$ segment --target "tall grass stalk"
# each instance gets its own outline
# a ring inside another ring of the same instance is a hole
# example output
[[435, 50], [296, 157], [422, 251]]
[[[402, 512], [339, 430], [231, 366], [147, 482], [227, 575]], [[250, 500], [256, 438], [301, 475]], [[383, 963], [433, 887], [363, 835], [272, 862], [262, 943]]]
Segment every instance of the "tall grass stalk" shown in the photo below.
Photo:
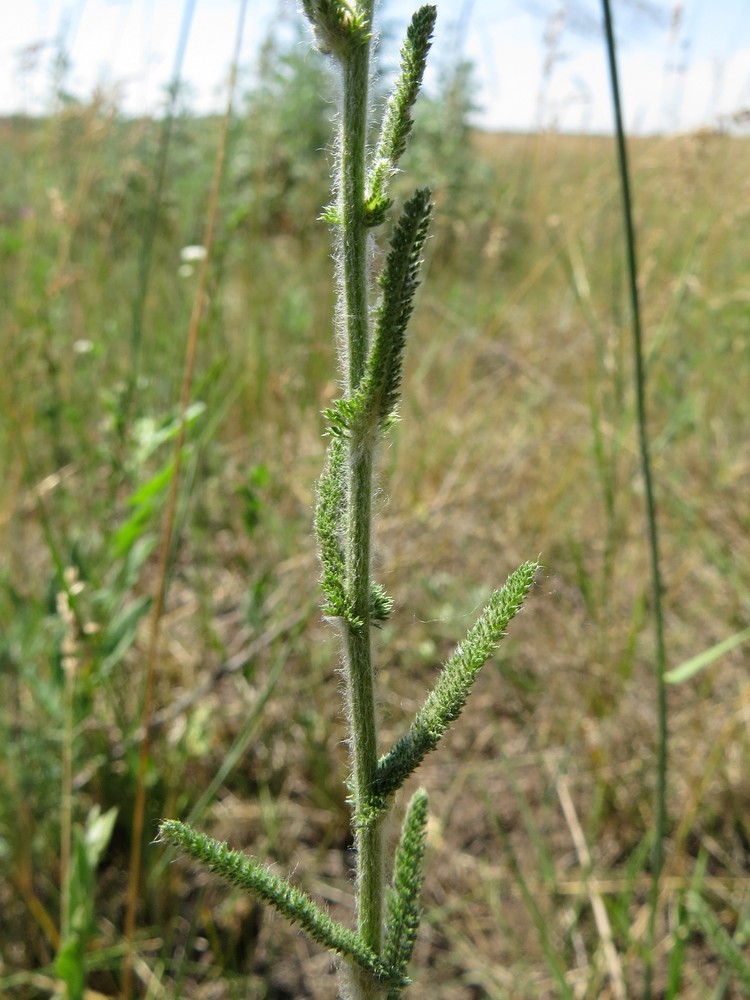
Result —
[[326, 412], [330, 442], [325, 470], [319, 482], [315, 524], [321, 563], [325, 613], [340, 634], [346, 691], [351, 769], [349, 785], [356, 858], [356, 930], [334, 921], [305, 893], [261, 863], [172, 819], [161, 823], [161, 838], [266, 902], [340, 957], [341, 993], [352, 1000], [398, 1000], [409, 982], [407, 972], [418, 930], [428, 807], [427, 792], [419, 788], [407, 807], [388, 885], [383, 831], [395, 795], [460, 714], [480, 668], [493, 653], [532, 585], [537, 563], [524, 563], [492, 597], [480, 617], [446, 664], [407, 731], [382, 755], [379, 748], [371, 628], [391, 615], [393, 602], [371, 576], [372, 498], [377, 445], [396, 419], [402, 381], [407, 325], [411, 315], [432, 208], [430, 191], [421, 188], [407, 201], [393, 227], [389, 250], [377, 282], [377, 302], [370, 272], [373, 254], [371, 230], [385, 222], [393, 203], [388, 190], [412, 129], [411, 110], [419, 92], [436, 16], [435, 6], [425, 5], [413, 15], [401, 53], [401, 69], [384, 110], [377, 144], [368, 151], [373, 0], [302, 0], [319, 49], [333, 58], [341, 77], [340, 125], [335, 156], [335, 200], [323, 214], [335, 233], [337, 293], [337, 345], [343, 394]]
[[138, 281], [133, 303], [131, 319], [130, 369], [119, 416], [121, 437], [128, 424], [139, 374], [145, 310], [151, 273], [151, 268], [159, 216], [162, 204], [170, 146], [180, 93], [182, 68], [189, 38], [196, 4], [196, 0], [186, 0], [182, 19], [169, 90], [169, 101], [161, 129], [155, 176], [156, 182], [151, 206], [143, 236], [138, 263]]
[[668, 726], [666, 691], [666, 651], [662, 605], [662, 588], [656, 508], [649, 450], [648, 426], [646, 408], [646, 384], [634, 221], [629, 169], [621, 102], [613, 24], [609, 0], [602, 0], [616, 133], [618, 167], [620, 176], [633, 340], [633, 350], [639, 447], [646, 502], [646, 515], [651, 567], [656, 646], [657, 732], [657, 777], [652, 856], [652, 874], [647, 946], [645, 957], [645, 999], [650, 1000], [653, 987], [653, 962], [656, 934], [656, 924], [661, 876], [664, 868], [664, 848], [667, 819]]
[[77, 665], [72, 637], [75, 623], [65, 591], [61, 591], [57, 596], [58, 611], [63, 621], [65, 630], [62, 661], [63, 679], [63, 709], [60, 846], [60, 939], [66, 941], [69, 933], [70, 901], [70, 883], [73, 807], [73, 763], [75, 675]]
[[153, 711], [153, 695], [162, 616], [166, 599], [177, 505], [199, 330], [207, 299], [206, 287], [218, 213], [219, 197], [231, 121], [241, 42], [248, 0], [241, 1], [235, 38], [235, 49], [229, 79], [227, 102], [216, 158], [213, 181], [209, 197], [204, 243], [205, 253], [201, 262], [188, 331], [180, 401], [179, 429], [175, 438], [173, 467], [162, 530], [156, 592], [150, 615], [150, 627], [143, 700], [141, 710], [141, 737], [133, 814], [131, 847], [125, 923], [125, 935], [128, 946], [123, 970], [122, 993], [123, 1000], [129, 1000], [132, 989], [133, 953], [140, 879], [147, 773], [150, 749], [151, 718]]

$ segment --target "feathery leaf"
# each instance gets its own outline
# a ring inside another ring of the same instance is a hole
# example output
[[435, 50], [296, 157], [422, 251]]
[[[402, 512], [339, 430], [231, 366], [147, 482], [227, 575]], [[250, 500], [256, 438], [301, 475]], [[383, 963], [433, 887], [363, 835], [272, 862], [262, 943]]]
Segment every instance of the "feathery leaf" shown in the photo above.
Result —
[[312, 939], [354, 962], [380, 979], [387, 981], [401, 981], [401, 976], [383, 962], [371, 949], [367, 947], [356, 933], [330, 918], [308, 895], [251, 857], [232, 849], [225, 843], [209, 837], [176, 820], [163, 820], [160, 825], [158, 839], [177, 848], [226, 880], [268, 903], [292, 923], [299, 923]]
[[345, 558], [341, 542], [342, 524], [346, 503], [345, 498], [344, 475], [345, 452], [342, 441], [334, 438], [329, 448], [326, 466], [318, 483], [315, 525], [322, 571], [322, 587], [325, 597], [324, 612], [333, 617], [346, 617], [347, 604], [345, 590]]
[[417, 288], [421, 257], [432, 213], [431, 192], [427, 189], [419, 189], [406, 203], [395, 228], [385, 266], [378, 280], [384, 294], [376, 313], [375, 329], [362, 380], [351, 397], [336, 400], [325, 412], [329, 425], [329, 433], [336, 438], [346, 437], [360, 444], [378, 429], [384, 429], [392, 420], [399, 397], [403, 371], [403, 359], [406, 342], [406, 329], [413, 310], [413, 300]]
[[[426, 791], [420, 787], [414, 795], [407, 809], [398, 846], [396, 851], [392, 886], [389, 891], [387, 901], [386, 934], [383, 955], [384, 963], [405, 976], [407, 967], [412, 955], [417, 936], [420, 920], [420, 897], [424, 879], [423, 864], [424, 860], [426, 828], [428, 817], [428, 799]], [[394, 986], [386, 1000], [400, 1000], [401, 986]]]
[[493, 655], [505, 633], [505, 629], [520, 608], [532, 584], [539, 564], [527, 561], [510, 575], [502, 590], [494, 592], [490, 601], [475, 624], [443, 668], [437, 682], [414, 719], [409, 729], [379, 761], [374, 786], [373, 809], [399, 788], [427, 754], [434, 749], [453, 721], [458, 718], [470, 692], [471, 687], [481, 667]]
[[418, 279], [422, 253], [432, 213], [431, 193], [429, 189], [419, 189], [405, 204], [391, 240], [391, 246], [384, 269], [378, 280], [383, 290], [383, 297], [377, 311], [373, 341], [361, 390], [368, 400], [368, 407], [382, 426], [390, 419], [398, 401], [403, 371], [403, 357], [406, 340], [406, 328], [412, 313], [414, 296], [419, 283]]
[[371, 584], [370, 603], [370, 618], [375, 622], [386, 621], [391, 615], [394, 603], [393, 599], [387, 593], [382, 585], [373, 581]]
[[413, 123], [411, 111], [420, 90], [436, 18], [436, 8], [432, 5], [425, 5], [413, 14], [401, 52], [401, 69], [387, 104], [382, 123], [380, 137], [367, 184], [366, 209], [368, 225], [375, 226], [381, 223], [391, 202], [387, 195], [388, 181], [396, 170], [398, 162], [405, 149]]

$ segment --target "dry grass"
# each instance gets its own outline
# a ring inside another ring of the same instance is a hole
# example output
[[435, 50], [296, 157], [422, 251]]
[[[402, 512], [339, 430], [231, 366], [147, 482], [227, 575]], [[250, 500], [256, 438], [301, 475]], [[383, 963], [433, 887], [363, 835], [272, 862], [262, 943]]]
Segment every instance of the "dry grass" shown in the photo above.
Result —
[[[656, 734], [645, 525], [636, 457], [613, 150], [605, 139], [481, 135], [475, 149], [490, 174], [485, 211], [435, 236], [418, 305], [400, 423], [382, 460], [382, 512], [377, 531], [378, 575], [398, 602], [394, 619], [378, 634], [383, 744], [400, 732], [431, 677], [488, 593], [520, 560], [541, 554], [545, 571], [498, 660], [484, 668], [464, 719], [420, 773], [433, 807], [425, 922], [415, 955], [420, 995], [443, 999], [558, 997], [549, 954], [557, 955], [575, 998], [638, 996], [646, 907]], [[229, 358], [207, 395], [210, 406], [231, 395], [224, 418], [198, 463], [165, 623], [156, 705], [167, 713], [155, 739], [151, 818], [187, 812], [238, 738], [279, 659], [284, 667], [243, 753], [200, 822], [212, 832], [295, 874], [338, 915], [350, 914], [346, 768], [334, 638], [318, 620], [315, 554], [310, 529], [314, 485], [322, 460], [319, 411], [331, 398], [327, 262], [286, 233], [248, 251], [257, 264], [249, 275], [241, 252], [228, 260], [218, 321], [203, 360]], [[671, 666], [743, 627], [750, 616], [747, 295], [745, 283], [750, 147], [741, 139], [703, 135], [633, 143], [658, 503], [667, 583], [665, 601]], [[730, 934], [747, 918], [750, 882], [747, 651], [739, 648], [690, 683], [670, 690], [670, 830], [656, 963], [658, 989], [664, 988], [683, 898], [700, 856], [707, 866], [703, 894]], [[147, 937], [136, 973], [152, 996], [196, 998], [329, 998], [333, 990], [329, 959], [267, 912], [181, 865], [163, 869], [157, 848], [152, 848], [141, 923]], [[138, 710], [132, 682], [143, 655], [140, 640], [94, 702], [80, 739], [82, 776], [87, 756], [112, 754], [81, 779], [81, 804], [130, 805], [126, 737]], [[55, 913], [54, 841], [36, 846], [27, 887], [20, 838], [2, 834], [17, 871], [0, 890], [6, 928], [0, 935], [0, 976], [45, 966], [53, 955], [31, 898]], [[49, 557], [17, 456], [2, 491], [2, 530], [11, 544], [3, 580], [27, 603], [37, 599], [49, 577]], [[91, 449], [69, 455], [72, 471], [45, 501], [65, 545], [92, 514], [90, 486], [102, 461], [96, 427], [86, 426]], [[119, 942], [127, 832], [123, 824], [100, 872], [96, 953]], [[679, 997], [742, 996], [734, 980], [718, 994], [723, 966], [702, 934], [689, 930]], [[16, 392], [17, 421], [36, 440], [33, 471], [40, 480], [70, 446], [64, 428], [54, 448], [27, 397], [22, 413]], [[265, 465], [258, 526], [249, 534], [242, 522], [246, 469]], [[155, 344], [150, 399], [163, 399], [170, 381], [160, 366], [173, 349]], [[117, 959], [104, 959], [89, 985], [114, 994]], [[257, 651], [248, 664], [208, 684], [220, 667], [249, 645]], [[29, 705], [30, 680], [9, 680], [6, 704]], [[170, 718], [168, 706], [204, 682], [206, 694]], [[291, 276], [274, 296], [262, 284], [281, 267]], [[525, 885], [544, 923], [548, 951], [523, 896]], [[92, 391], [74, 370], [61, 397]], [[6, 796], [24, 783], [2, 768]], [[36, 650], [37, 670], [51, 671], [43, 649]], [[45, 995], [24, 981], [17, 996]], [[116, 372], [102, 360], [98, 382]], [[148, 591], [149, 566], [137, 588]]]

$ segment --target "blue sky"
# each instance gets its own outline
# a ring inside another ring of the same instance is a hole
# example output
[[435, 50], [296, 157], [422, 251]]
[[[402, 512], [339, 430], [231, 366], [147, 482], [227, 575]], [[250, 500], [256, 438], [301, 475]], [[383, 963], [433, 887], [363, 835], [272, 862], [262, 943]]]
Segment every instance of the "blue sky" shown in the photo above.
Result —
[[[600, 0], [437, 0], [439, 19], [428, 86], [437, 84], [441, 66], [460, 51], [475, 63], [481, 109], [478, 120], [485, 127], [521, 130], [552, 126], [569, 131], [609, 131], [611, 124], [608, 81], [600, 25]], [[21, 3], [6, 3], [0, 45], [0, 112], [43, 110], [50, 91], [50, 69], [55, 39], [62, 38], [71, 62], [69, 89], [85, 99], [97, 84], [118, 85], [123, 106], [131, 112], [148, 113], [158, 110], [165, 84], [171, 77], [185, 0], [25, 0]], [[682, 131], [719, 124], [750, 105], [750, 2], [746, 0], [612, 0], [620, 44], [620, 62], [627, 126], [633, 131]], [[184, 69], [198, 111], [220, 108], [237, 22], [238, 0], [196, 0]], [[259, 46], [271, 27], [298, 17], [294, 0], [250, 0], [242, 44], [242, 64], [251, 67]], [[403, 26], [415, 4], [410, 0], [383, 0], [380, 15], [397, 26]]]

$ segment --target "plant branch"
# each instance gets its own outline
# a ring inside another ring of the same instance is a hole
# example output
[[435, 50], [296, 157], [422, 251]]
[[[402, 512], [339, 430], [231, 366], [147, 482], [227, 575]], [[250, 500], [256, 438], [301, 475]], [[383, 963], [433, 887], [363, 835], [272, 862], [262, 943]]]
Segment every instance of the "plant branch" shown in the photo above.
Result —
[[431, 191], [421, 188], [408, 200], [395, 228], [384, 270], [377, 280], [383, 293], [376, 315], [375, 330], [364, 373], [356, 391], [345, 398], [338, 400], [325, 413], [330, 422], [330, 432], [335, 436], [350, 438], [355, 452], [362, 447], [370, 446], [378, 431], [384, 429], [393, 419], [400, 394], [407, 326], [413, 310], [413, 301], [418, 284], [421, 256], [432, 214]]
[[452, 722], [459, 717], [479, 670], [494, 653], [505, 634], [505, 629], [520, 608], [533, 582], [538, 566], [537, 562], [526, 562], [510, 575], [502, 590], [494, 592], [491, 599], [463, 642], [444, 666], [436, 684], [414, 719], [408, 731], [379, 762], [373, 798], [369, 805], [373, 811], [383, 810], [387, 800], [410, 776], [429, 752], [434, 750]]
[[166, 820], [160, 824], [159, 841], [169, 844], [191, 857], [226, 880], [268, 903], [292, 923], [299, 923], [311, 938], [338, 954], [351, 960], [381, 980], [402, 980], [373, 951], [366, 946], [357, 934], [329, 917], [307, 894], [271, 871], [268, 867], [239, 851], [230, 849], [227, 844], [197, 832], [187, 825], [176, 820]]
[[388, 181], [396, 171], [399, 159], [405, 150], [413, 124], [411, 111], [420, 90], [437, 14], [435, 6], [426, 4], [413, 14], [401, 52], [401, 70], [387, 104], [381, 127], [379, 140], [367, 182], [366, 203], [369, 226], [375, 226], [383, 222], [391, 201], [387, 193]]
[[[385, 963], [405, 977], [407, 967], [412, 955], [420, 922], [420, 897], [424, 879], [423, 869], [426, 831], [428, 816], [428, 797], [426, 791], [420, 788], [413, 797], [408, 807], [404, 821], [400, 840], [396, 852], [392, 887], [388, 894], [386, 937], [383, 956]], [[400, 1000], [401, 986], [394, 986], [386, 1000]]]

